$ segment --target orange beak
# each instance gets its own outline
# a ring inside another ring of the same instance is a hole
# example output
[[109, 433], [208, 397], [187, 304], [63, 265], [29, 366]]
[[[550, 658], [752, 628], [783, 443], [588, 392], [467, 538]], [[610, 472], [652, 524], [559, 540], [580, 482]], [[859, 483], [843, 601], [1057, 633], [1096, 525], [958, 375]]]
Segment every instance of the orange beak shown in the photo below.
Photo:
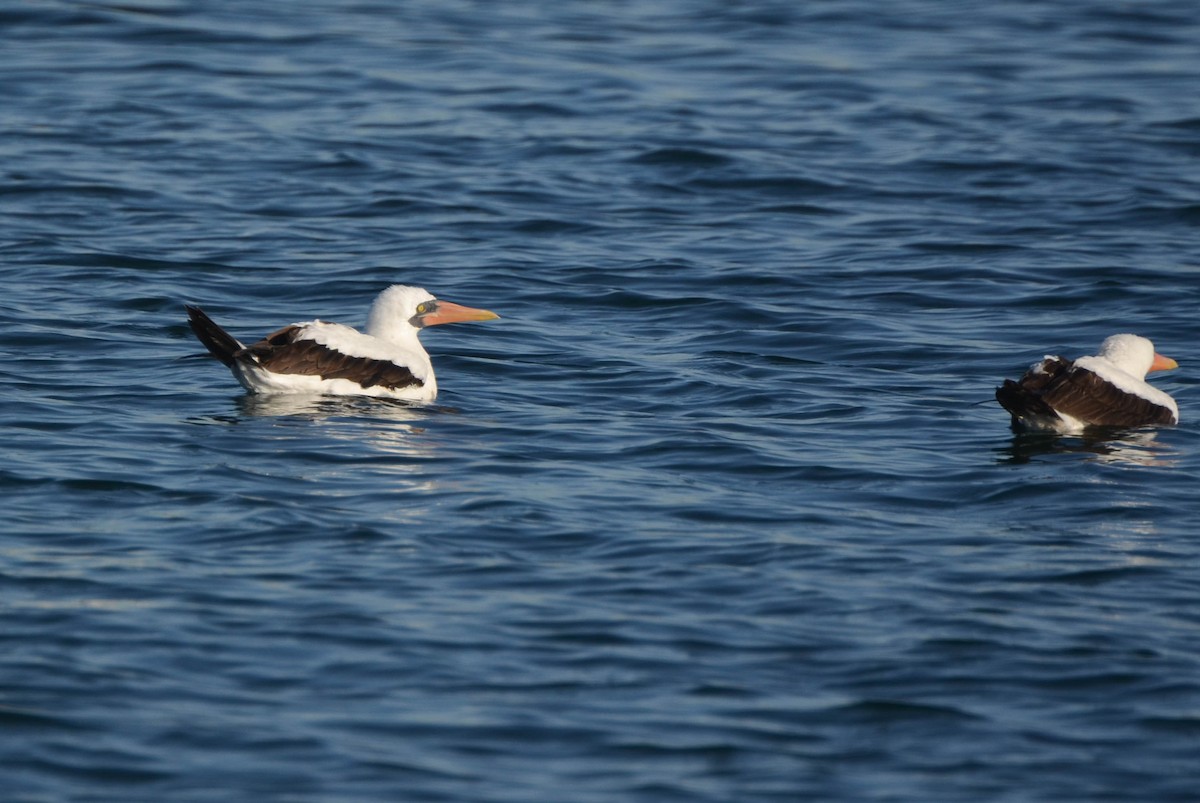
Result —
[[439, 300], [433, 312], [424, 315], [421, 319], [425, 326], [430, 326], [460, 322], [489, 320], [500, 318], [497, 314], [487, 310], [472, 308], [444, 301]]
[[1177, 368], [1178, 364], [1174, 359], [1155, 353], [1154, 358], [1148, 371], [1168, 370]]

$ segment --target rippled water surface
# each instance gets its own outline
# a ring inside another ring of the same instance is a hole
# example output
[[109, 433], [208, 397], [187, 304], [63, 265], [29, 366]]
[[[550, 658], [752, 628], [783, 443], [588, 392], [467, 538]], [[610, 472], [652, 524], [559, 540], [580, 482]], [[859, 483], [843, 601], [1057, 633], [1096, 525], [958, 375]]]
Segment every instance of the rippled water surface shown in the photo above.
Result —
[[[5, 437], [0, 474], [0, 765], [6, 801], [324, 801], [1193, 800], [1200, 785], [1200, 537], [1197, 320], [1200, 240], [1200, 11], [1192, 2], [512, 2], [46, 2], [6, 4], [0, 65], [0, 419]], [[195, 302], [245, 339], [312, 316], [361, 325], [375, 292], [396, 281], [501, 313], [502, 320], [426, 332], [443, 395], [429, 408], [366, 400], [249, 398], [191, 337], [181, 305]], [[1145, 334], [1182, 367], [1154, 381], [1180, 401], [1180, 427], [1073, 438], [1014, 437], [992, 389], [1047, 352], [1077, 356], [1120, 330]]]

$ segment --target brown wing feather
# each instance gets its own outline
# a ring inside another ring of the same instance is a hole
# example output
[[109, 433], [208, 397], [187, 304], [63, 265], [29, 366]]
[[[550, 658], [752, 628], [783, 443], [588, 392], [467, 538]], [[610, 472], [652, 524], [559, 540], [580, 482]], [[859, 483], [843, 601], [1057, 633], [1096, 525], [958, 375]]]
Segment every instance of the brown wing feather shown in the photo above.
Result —
[[250, 356], [261, 366], [274, 373], [319, 376], [324, 379], [346, 379], [356, 382], [365, 388], [381, 386], [391, 389], [422, 386], [424, 381], [416, 377], [407, 367], [385, 360], [350, 356], [301, 336], [303, 327], [290, 325], [268, 335], [261, 340], [245, 348], [238, 356]]
[[1121, 389], [1089, 370], [1073, 366], [1049, 384], [1041, 393], [1041, 399], [1054, 409], [1092, 425], [1107, 426], [1135, 426], [1173, 424], [1175, 419], [1172, 411], [1151, 401]]

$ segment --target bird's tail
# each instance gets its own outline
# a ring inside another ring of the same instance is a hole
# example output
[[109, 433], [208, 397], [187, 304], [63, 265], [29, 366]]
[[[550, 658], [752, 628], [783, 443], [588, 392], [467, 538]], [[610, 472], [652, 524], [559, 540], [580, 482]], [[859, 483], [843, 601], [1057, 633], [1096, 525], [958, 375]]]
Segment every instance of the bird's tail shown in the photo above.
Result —
[[1002, 385], [996, 389], [996, 399], [1013, 417], [1014, 421], [1027, 418], [1040, 418], [1055, 419], [1059, 418], [1055, 410], [1036, 393], [1022, 383], [1018, 383], [1011, 380], [1005, 380]]
[[223, 329], [204, 313], [200, 308], [189, 305], [185, 305], [189, 318], [189, 323], [197, 338], [205, 345], [209, 352], [227, 366], [232, 367], [236, 361], [236, 355], [245, 348], [243, 344]]

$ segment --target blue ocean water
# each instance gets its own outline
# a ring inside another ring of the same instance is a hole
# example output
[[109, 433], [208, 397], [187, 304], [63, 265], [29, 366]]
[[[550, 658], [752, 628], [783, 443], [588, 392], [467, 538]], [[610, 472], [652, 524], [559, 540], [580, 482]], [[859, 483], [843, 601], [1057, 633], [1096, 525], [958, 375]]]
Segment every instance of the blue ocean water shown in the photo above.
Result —
[[[1200, 784], [1200, 520], [1196, 326], [1200, 243], [1200, 9], [1190, 2], [588, 2], [41, 1], [0, 9], [0, 417], [5, 439], [0, 474], [0, 773], [6, 801], [981, 801], [1192, 801]], [[431, 408], [368, 400], [249, 398], [191, 336], [181, 305], [195, 302], [244, 339], [314, 316], [361, 326], [373, 295], [397, 281], [501, 313], [502, 320], [426, 332], [443, 393]], [[1180, 401], [1180, 427], [1075, 438], [1014, 436], [992, 390], [1046, 353], [1084, 354], [1118, 331], [1143, 333], [1182, 367], [1153, 381]]]

